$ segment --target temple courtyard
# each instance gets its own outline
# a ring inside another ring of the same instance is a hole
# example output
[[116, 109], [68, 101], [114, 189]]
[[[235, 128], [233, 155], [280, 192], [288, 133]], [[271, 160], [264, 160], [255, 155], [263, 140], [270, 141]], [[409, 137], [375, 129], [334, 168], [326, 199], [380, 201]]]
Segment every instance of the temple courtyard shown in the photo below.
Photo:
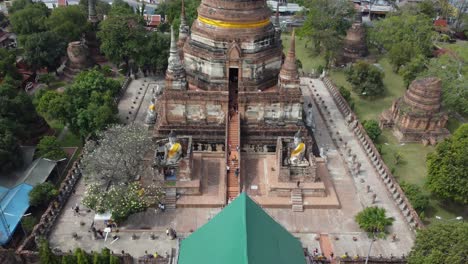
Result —
[[[301, 87], [304, 98], [304, 105], [311, 103], [315, 124], [314, 137], [318, 148], [322, 149], [327, 159], [317, 166], [327, 193], [325, 197], [304, 197], [304, 212], [294, 212], [291, 208], [290, 197], [271, 197], [266, 190], [274, 184], [266, 176], [273, 158], [271, 153], [244, 153], [241, 168], [246, 178], [244, 191], [259, 204], [278, 222], [299, 239], [311, 253], [316, 247], [327, 256], [332, 252], [337, 256], [347, 253], [351, 256], [360, 255], [367, 255], [371, 241], [355, 222], [354, 216], [367, 206], [377, 206], [385, 208], [388, 215], [396, 219], [389, 231], [390, 235], [385, 240], [381, 239], [374, 242], [371, 255], [376, 256], [400, 256], [408, 253], [414, 243], [414, 233], [410, 228], [385, 185], [380, 179], [371, 162], [339, 110], [329, 91], [320, 79], [301, 78]], [[172, 248], [177, 248], [177, 240], [170, 240], [165, 233], [167, 228], [172, 227], [183, 238], [200, 227], [216, 215], [222, 208], [226, 192], [226, 180], [217, 174], [224, 175], [225, 161], [216, 154], [193, 150], [195, 172], [192, 181], [200, 180], [201, 196], [181, 196], [177, 202], [177, 209], [161, 212], [151, 208], [144, 212], [133, 215], [117, 228], [119, 239], [113, 242], [113, 238], [93, 240], [93, 235], [89, 230], [94, 218], [94, 212], [88, 210], [80, 204], [85, 188], [84, 180], [80, 180], [76, 191], [68, 201], [67, 209], [79, 204], [81, 210], [77, 216], [71, 209], [63, 211], [50, 235], [51, 248], [67, 251], [79, 247], [87, 251], [97, 251], [106, 246], [115, 252], [125, 251], [136, 257], [144, 255], [145, 251], [162, 254], [170, 253]], [[161, 79], [142, 78], [131, 83], [123, 100], [119, 104], [119, 112], [123, 121], [132, 120], [142, 124], [152, 95], [152, 83], [162, 84]], [[350, 161], [344, 147], [335, 144], [331, 137], [338, 134], [356, 156], [354, 162]], [[353, 173], [351, 167], [356, 162], [362, 164], [358, 173]], [[317, 109], [316, 100], [323, 101], [321, 108]], [[396, 240], [392, 240], [392, 234], [396, 234]], [[73, 233], [78, 235], [73, 239]]]

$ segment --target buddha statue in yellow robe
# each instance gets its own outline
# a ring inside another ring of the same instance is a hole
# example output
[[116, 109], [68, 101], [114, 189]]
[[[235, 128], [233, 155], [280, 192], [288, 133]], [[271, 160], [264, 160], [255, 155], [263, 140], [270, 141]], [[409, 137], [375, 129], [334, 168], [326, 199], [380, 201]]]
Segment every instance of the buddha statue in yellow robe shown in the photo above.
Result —
[[305, 159], [306, 146], [303, 142], [302, 138], [300, 134], [300, 130], [295, 134], [294, 139], [294, 143], [291, 151], [290, 158], [290, 164], [293, 165], [299, 165], [307, 161]]
[[165, 144], [165, 150], [164, 163], [167, 165], [174, 165], [178, 163], [178, 162], [182, 157], [182, 145], [178, 142], [177, 141], [177, 137], [174, 131], [171, 131], [168, 137], [169, 142]]

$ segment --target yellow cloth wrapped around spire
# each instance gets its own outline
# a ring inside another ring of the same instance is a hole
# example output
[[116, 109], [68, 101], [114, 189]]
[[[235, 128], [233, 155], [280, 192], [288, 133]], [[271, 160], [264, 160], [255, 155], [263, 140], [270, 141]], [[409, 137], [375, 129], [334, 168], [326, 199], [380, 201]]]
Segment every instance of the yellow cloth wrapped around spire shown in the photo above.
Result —
[[292, 151], [291, 156], [292, 157], [298, 156], [299, 154], [303, 152], [305, 148], [305, 144], [303, 143], [299, 143], [297, 147]]
[[170, 158], [174, 157], [174, 155], [178, 153], [181, 148], [181, 144], [179, 143], [175, 143], [170, 149], [168, 153], [168, 158]]

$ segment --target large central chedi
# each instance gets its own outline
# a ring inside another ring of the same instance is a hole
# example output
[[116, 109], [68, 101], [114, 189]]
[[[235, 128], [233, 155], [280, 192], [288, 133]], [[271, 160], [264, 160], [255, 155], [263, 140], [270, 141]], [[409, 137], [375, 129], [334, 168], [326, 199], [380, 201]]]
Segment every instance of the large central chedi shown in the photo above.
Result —
[[[302, 122], [302, 107], [298, 73], [296, 68], [293, 37], [290, 53], [283, 59], [280, 29], [271, 23], [270, 18], [271, 12], [264, 0], [233, 1], [213, 0], [203, 0], [198, 8], [198, 17], [190, 28], [186, 25], [184, 12], [182, 10], [179, 40], [172, 39], [169, 64], [166, 76], [166, 85], [158, 107], [158, 119], [155, 129], [155, 137], [160, 138], [165, 137], [172, 130], [179, 134], [192, 136], [195, 141], [205, 143], [225, 143], [228, 127], [232, 130], [240, 130], [242, 134], [243, 144], [250, 143], [268, 144], [275, 143], [278, 136], [292, 136], [297, 130], [297, 124]], [[234, 119], [229, 126], [225, 123], [230, 119]]]

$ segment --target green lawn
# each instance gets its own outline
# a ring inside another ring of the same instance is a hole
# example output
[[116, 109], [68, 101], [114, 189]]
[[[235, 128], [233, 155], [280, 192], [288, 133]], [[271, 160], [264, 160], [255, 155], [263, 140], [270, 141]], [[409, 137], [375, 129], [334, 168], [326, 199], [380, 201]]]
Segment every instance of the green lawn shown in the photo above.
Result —
[[346, 80], [345, 74], [343, 70], [334, 70], [330, 72], [330, 77], [336, 85], [343, 86], [352, 92], [352, 97], [355, 103], [355, 112], [361, 120], [366, 120], [373, 119], [377, 120], [382, 111], [391, 107], [394, 100], [403, 95], [406, 89], [402, 77], [393, 72], [387, 59], [378, 60], [380, 65], [384, 70], [385, 76], [383, 81], [386, 89], [384, 95], [377, 98], [364, 98], [359, 96], [351, 90], [351, 85]]
[[[308, 48], [305, 47], [307, 41], [299, 39], [297, 36], [296, 39], [296, 58], [302, 62], [302, 67], [303, 71], [308, 72], [312, 72], [312, 70], [316, 70], [319, 65], [325, 66], [325, 61], [322, 56], [313, 55], [311, 51], [311, 44], [309, 43], [307, 44]], [[290, 34], [285, 33], [281, 35], [283, 46], [283, 50], [286, 55], [288, 51], [290, 46]]]

